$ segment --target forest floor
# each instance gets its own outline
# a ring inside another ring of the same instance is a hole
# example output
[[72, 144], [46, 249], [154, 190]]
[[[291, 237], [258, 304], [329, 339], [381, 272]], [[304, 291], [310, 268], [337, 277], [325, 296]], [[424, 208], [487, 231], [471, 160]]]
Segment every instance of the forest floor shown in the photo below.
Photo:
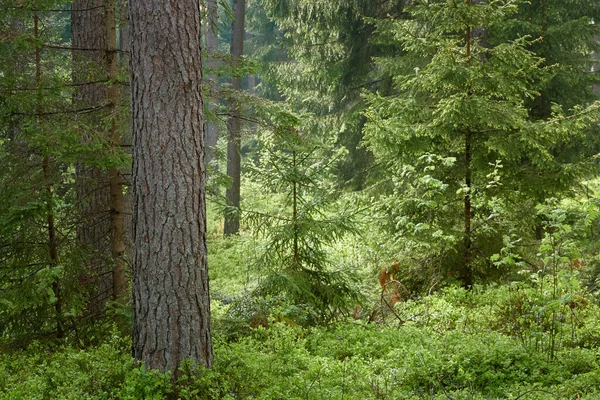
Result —
[[212, 370], [200, 369], [198, 374], [187, 372], [174, 390], [168, 376], [142, 368], [130, 356], [130, 337], [122, 334], [116, 326], [93, 346], [58, 345], [37, 341], [24, 350], [0, 355], [0, 399], [162, 399], [171, 396], [187, 399], [600, 399], [600, 320], [597, 307], [588, 305], [586, 309], [577, 310], [579, 319], [573, 324], [566, 320], [554, 336], [554, 349], [550, 348], [554, 334], [535, 322], [535, 316], [509, 314], [507, 305], [516, 298], [525, 299], [528, 290], [521, 288], [495, 287], [470, 292], [451, 287], [441, 292], [415, 301], [403, 302], [396, 307], [396, 315], [379, 324], [350, 319], [322, 327], [301, 327], [290, 321], [270, 316], [264, 325], [253, 327], [227, 317], [227, 306], [218, 301], [213, 302], [213, 322], [215, 362]]

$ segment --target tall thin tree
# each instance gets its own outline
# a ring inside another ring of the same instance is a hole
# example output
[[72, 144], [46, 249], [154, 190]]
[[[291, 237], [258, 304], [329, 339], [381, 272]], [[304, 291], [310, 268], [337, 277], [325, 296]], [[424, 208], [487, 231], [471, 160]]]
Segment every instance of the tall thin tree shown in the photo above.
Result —
[[[79, 161], [76, 166], [77, 192], [81, 221], [77, 229], [77, 236], [79, 241], [89, 254], [86, 269], [91, 281], [89, 311], [94, 315], [102, 313], [105, 304], [111, 293], [110, 266], [108, 252], [110, 248], [110, 221], [108, 211], [110, 195], [107, 172], [98, 166], [91, 166]], [[105, 82], [103, 57], [106, 45], [104, 12], [107, 0], [77, 0], [72, 3], [71, 12], [71, 32], [73, 49], [73, 81], [76, 86], [73, 101], [80, 109], [98, 107], [106, 102], [107, 96]], [[80, 122], [86, 126], [82, 135], [82, 143], [90, 142], [101, 128], [101, 117], [97, 111], [81, 115], [74, 115], [78, 119], [86, 119]]]
[[[111, 231], [112, 279], [112, 297], [115, 301], [123, 296], [127, 288], [127, 282], [125, 272], [125, 252], [126, 248], [125, 241], [124, 212], [123, 185], [123, 178], [118, 166], [112, 165], [109, 169], [110, 211]], [[116, 11], [116, 0], [108, 0], [106, 5], [105, 14], [106, 38], [106, 70], [109, 83], [107, 94], [109, 113], [108, 140], [113, 150], [120, 150], [121, 140], [119, 125], [118, 106], [120, 102], [120, 92], [118, 83], [117, 34], [116, 22], [117, 18]]]
[[[58, 244], [56, 234], [53, 186], [51, 178], [53, 166], [50, 157], [47, 153], [43, 159], [42, 166], [47, 195], [45, 200], [46, 204], [47, 216], [46, 220], [47, 224], [49, 261], [52, 268], [58, 268]], [[43, 120], [44, 116], [43, 103], [42, 74], [40, 45], [35, 45], [35, 83], [37, 95], [37, 103], [36, 107], [37, 117], [37, 125], [41, 131], [43, 128]], [[57, 275], [52, 284], [52, 290], [55, 298], [56, 326], [56, 336], [61, 339], [64, 334], [62, 319], [62, 309], [61, 282]], [[40, 39], [39, 26], [39, 18], [37, 10], [33, 10], [34, 36], [37, 43]]]
[[[230, 102], [230, 116], [227, 123], [228, 135], [227, 158], [227, 174], [231, 179], [231, 185], [226, 192], [227, 205], [232, 208], [239, 209], [240, 205], [241, 158], [240, 148], [241, 136], [241, 130], [240, 107], [238, 102], [234, 98]], [[232, 8], [234, 15], [234, 19], [232, 23], [232, 29], [230, 51], [233, 61], [240, 62], [243, 55], [245, 24], [246, 0], [232, 0]], [[226, 213], [224, 224], [224, 235], [232, 235], [238, 233], [240, 224], [238, 211]], [[230, 79], [231, 87], [235, 92], [241, 90], [241, 77], [237, 76]]]
[[[212, 102], [213, 103], [217, 100], [217, 76], [216, 71], [218, 64], [215, 54], [218, 50], [218, 5], [216, 0], [207, 0], [206, 4], [207, 8], [207, 14], [208, 20], [204, 27], [205, 33], [206, 50], [208, 57], [208, 61], [207, 66], [210, 72], [206, 77], [206, 82], [208, 86]], [[214, 157], [219, 135], [219, 130], [217, 125], [213, 122], [207, 121], [206, 126], [206, 137], [205, 160], [205, 164], [208, 165]], [[209, 109], [214, 110], [214, 105], [209, 103]]]
[[148, 367], [173, 372], [175, 378], [183, 360], [188, 359], [210, 367], [212, 363], [212, 345], [210, 331], [210, 311], [207, 269], [203, 115], [200, 1], [130, 0], [129, 5], [131, 35], [132, 113], [134, 212], [133, 311], [133, 355]]

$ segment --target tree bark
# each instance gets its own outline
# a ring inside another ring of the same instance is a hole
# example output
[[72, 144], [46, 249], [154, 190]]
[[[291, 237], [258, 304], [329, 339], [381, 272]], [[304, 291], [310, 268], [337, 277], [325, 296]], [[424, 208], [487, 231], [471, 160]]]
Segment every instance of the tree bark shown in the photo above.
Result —
[[180, 0], [176, 2], [160, 0], [129, 0], [131, 38], [132, 105], [134, 217], [133, 304], [133, 356], [144, 362], [146, 367], [172, 372], [175, 380], [179, 375], [178, 369], [185, 358], [210, 367], [212, 363], [212, 345], [210, 333], [210, 309], [206, 251], [206, 224], [202, 81], [200, 0]]
[[[231, 186], [227, 189], [226, 193], [227, 205], [239, 210], [240, 206], [241, 159], [240, 149], [241, 135], [241, 129], [240, 108], [239, 103], [233, 99], [230, 102], [230, 110], [231, 116], [228, 120], [227, 126], [228, 130], [227, 163], [227, 174], [232, 180]], [[232, 0], [232, 9], [234, 13], [234, 20], [232, 23], [232, 30], [230, 50], [233, 61], [239, 63], [243, 54], [244, 37], [245, 29], [245, 16], [246, 4], [245, 0]], [[239, 233], [239, 213], [226, 213], [224, 224], [224, 235], [230, 235]], [[230, 79], [232, 89], [236, 91], [241, 90], [241, 77], [235, 77]]]
[[[88, 308], [91, 315], [99, 315], [103, 313], [106, 303], [112, 294], [112, 284], [110, 254], [111, 248], [110, 189], [108, 171], [97, 166], [88, 166], [79, 161], [76, 166], [76, 172], [78, 205], [81, 221], [77, 229], [78, 242], [87, 250], [87, 273], [91, 291]], [[73, 100], [79, 108], [96, 107], [106, 103], [108, 96], [107, 87], [102, 81], [106, 81], [106, 51], [107, 47], [105, 10], [108, 0], [76, 0], [72, 3], [71, 22], [72, 45], [76, 49], [96, 49], [92, 50], [73, 50], [73, 82], [78, 85]], [[74, 117], [85, 119], [81, 121], [91, 128], [82, 135], [82, 142], [89, 142], [94, 134], [103, 134], [102, 117], [98, 112]]]
[[[128, 87], [130, 80], [129, 65], [130, 61], [129, 56], [131, 39], [127, 8], [127, 0], [118, 0], [120, 13], [119, 36], [119, 67], [126, 79]], [[123, 199], [124, 216], [125, 246], [126, 259], [130, 262], [133, 258], [133, 246], [132, 241], [133, 235], [132, 206], [133, 202], [131, 190], [127, 190], [124, 194]], [[130, 155], [132, 146], [131, 130], [128, 124], [128, 120], [121, 118], [121, 141], [123, 150]], [[132, 173], [130, 164], [121, 171], [121, 176], [125, 185], [131, 189]], [[129, 93], [125, 96], [121, 95], [120, 102], [121, 108], [129, 109]]]
[[[209, 108], [212, 112], [215, 108], [213, 104], [217, 101], [217, 76], [215, 72], [218, 66], [218, 62], [215, 57], [215, 54], [218, 50], [218, 8], [216, 0], [207, 0], [207, 12], [208, 20], [205, 25], [206, 51], [208, 55], [208, 61], [207, 65], [210, 71], [205, 80], [209, 88], [210, 98]], [[211, 122], [206, 122], [206, 129], [205, 164], [208, 165], [214, 158], [219, 135], [219, 130], [217, 125]]]

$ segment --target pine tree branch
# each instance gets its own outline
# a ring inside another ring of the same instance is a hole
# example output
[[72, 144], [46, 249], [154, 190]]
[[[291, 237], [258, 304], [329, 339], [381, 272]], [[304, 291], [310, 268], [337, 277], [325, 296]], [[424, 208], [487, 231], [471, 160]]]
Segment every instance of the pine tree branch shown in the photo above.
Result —
[[[106, 108], [110, 106], [110, 104], [100, 106], [96, 107], [91, 107], [73, 110], [57, 111], [44, 112], [42, 115], [45, 116], [51, 115], [66, 114], [84, 114], [94, 112]], [[38, 113], [26, 113], [14, 112], [7, 115], [10, 116], [38, 116]]]
[[[62, 86], [47, 87], [35, 88], [20, 88], [16, 87], [12, 88], [0, 88], [0, 93], [23, 92], [29, 91], [48, 90], [56, 90], [64, 88], [73, 87], [79, 87], [91, 85], [111, 82], [111, 80], [106, 80], [90, 81], [86, 82], [76, 83], [69, 83]], [[113, 83], [118, 85], [129, 86], [129, 82], [121, 81], [113, 81]]]
[[[67, 46], [48, 44], [42, 44], [41, 47], [53, 49], [63, 50], [74, 51], [90, 51], [107, 52], [107, 49], [101, 48], [81, 48], [77, 47]], [[129, 52], [125, 50], [118, 49], [114, 49], [112, 52], [129, 54]]]

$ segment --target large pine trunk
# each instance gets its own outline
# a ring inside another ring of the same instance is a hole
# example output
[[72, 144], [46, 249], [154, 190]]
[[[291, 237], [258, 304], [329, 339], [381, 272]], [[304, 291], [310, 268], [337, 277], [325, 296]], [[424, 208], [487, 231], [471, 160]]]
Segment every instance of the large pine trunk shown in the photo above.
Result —
[[[227, 174], [231, 179], [232, 183], [226, 192], [226, 197], [228, 206], [239, 209], [240, 203], [241, 163], [240, 145], [241, 137], [241, 124], [239, 103], [235, 100], [230, 100], [230, 116], [227, 123], [228, 133], [227, 160]], [[230, 51], [233, 60], [240, 63], [243, 52], [245, 25], [245, 15], [246, 5], [245, 0], [232, 0], [232, 7], [234, 14], [234, 20], [232, 23], [232, 29]], [[239, 219], [239, 213], [227, 213], [224, 222], [224, 235], [230, 235], [238, 233], [240, 224]], [[237, 91], [241, 90], [241, 77], [235, 77], [230, 80], [232, 89]]]
[[210, 367], [212, 363], [212, 346], [210, 332], [208, 277], [207, 273], [203, 116], [200, 7], [199, 0], [181, 0], [174, 2], [159, 0], [131, 0], [129, 4], [131, 36], [133, 167], [134, 209], [133, 311], [133, 356], [144, 362], [146, 367], [174, 372], [174, 379], [178, 376], [178, 368], [183, 360], [188, 359]]

